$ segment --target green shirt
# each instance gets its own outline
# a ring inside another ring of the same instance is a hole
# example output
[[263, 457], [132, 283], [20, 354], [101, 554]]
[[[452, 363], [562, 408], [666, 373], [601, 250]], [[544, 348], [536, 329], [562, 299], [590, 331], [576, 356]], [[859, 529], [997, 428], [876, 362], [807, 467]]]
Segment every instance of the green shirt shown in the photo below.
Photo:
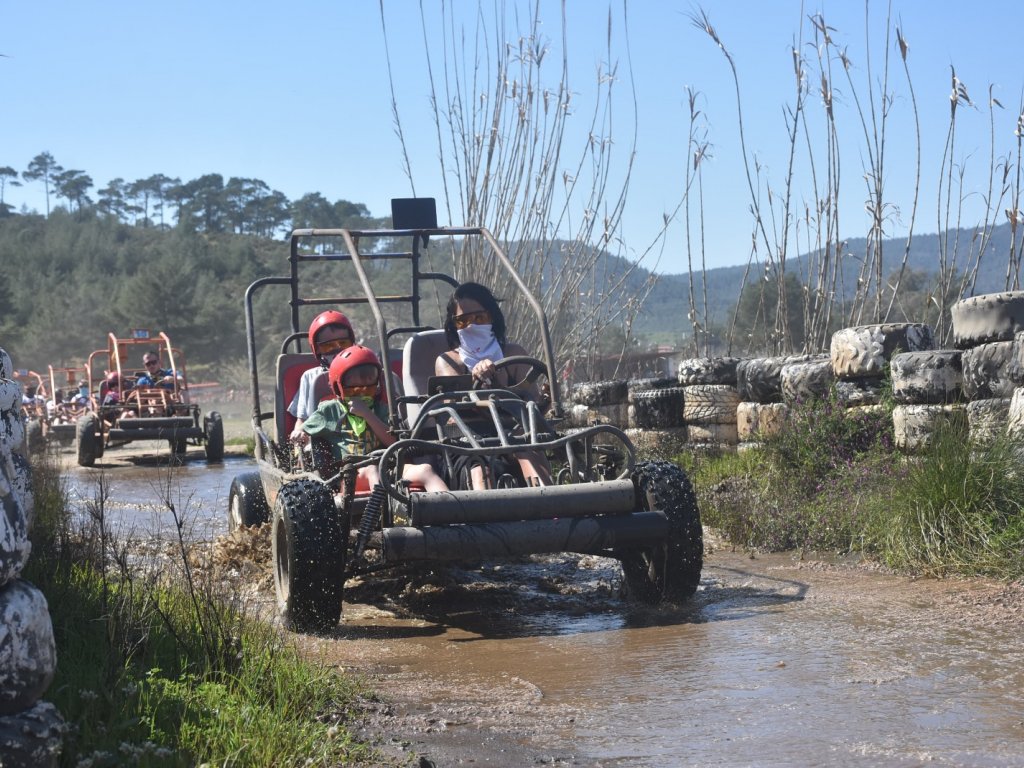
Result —
[[[366, 455], [384, 446], [368, 424], [361, 435], [357, 435], [350, 421], [347, 408], [343, 402], [335, 398], [320, 403], [315, 411], [303, 425], [303, 430], [315, 438], [319, 438], [328, 442], [333, 456], [338, 459], [348, 455]], [[377, 402], [373, 406], [372, 411], [386, 423], [388, 413], [385, 404]]]

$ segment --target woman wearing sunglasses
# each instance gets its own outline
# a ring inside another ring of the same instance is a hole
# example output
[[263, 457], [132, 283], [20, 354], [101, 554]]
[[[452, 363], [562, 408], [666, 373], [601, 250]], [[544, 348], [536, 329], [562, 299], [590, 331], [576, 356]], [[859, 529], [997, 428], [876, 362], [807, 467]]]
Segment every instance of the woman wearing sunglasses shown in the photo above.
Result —
[[[506, 387], [524, 378], [530, 370], [524, 366], [513, 366], [499, 371], [495, 371], [495, 363], [506, 357], [529, 355], [523, 347], [507, 340], [505, 320], [497, 299], [487, 287], [475, 282], [459, 284], [447, 304], [444, 328], [449, 351], [440, 354], [435, 362], [435, 375], [445, 376], [470, 374], [481, 387]], [[527, 485], [548, 484], [550, 473], [542, 456], [518, 454], [518, 464]], [[478, 457], [469, 469], [473, 488], [479, 490], [487, 487], [505, 470], [492, 461], [492, 466], [484, 466]], [[535, 385], [529, 385], [525, 393], [531, 399], [538, 399], [539, 393]]]
[[304, 372], [300, 380], [299, 389], [287, 409], [296, 419], [295, 426], [289, 436], [290, 441], [303, 445], [309, 441], [309, 436], [303, 429], [303, 424], [316, 410], [322, 398], [330, 395], [327, 385], [327, 371], [334, 358], [344, 349], [351, 347], [355, 342], [355, 335], [350, 320], [342, 313], [335, 310], [328, 310], [321, 313], [314, 318], [309, 327], [308, 336], [310, 347], [320, 364]]

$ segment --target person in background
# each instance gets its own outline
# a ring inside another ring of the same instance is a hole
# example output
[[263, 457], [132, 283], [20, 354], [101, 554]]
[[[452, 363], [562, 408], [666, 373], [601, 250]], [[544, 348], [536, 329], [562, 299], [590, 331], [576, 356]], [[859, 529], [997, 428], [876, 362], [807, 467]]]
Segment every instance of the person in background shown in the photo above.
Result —
[[304, 423], [317, 408], [323, 396], [329, 394], [327, 388], [322, 385], [321, 378], [325, 376], [331, 363], [342, 350], [349, 348], [355, 343], [355, 333], [350, 321], [343, 313], [335, 310], [327, 310], [317, 315], [310, 324], [308, 334], [310, 348], [320, 364], [304, 372], [300, 380], [299, 389], [286, 410], [296, 419], [295, 426], [289, 436], [290, 440], [300, 445], [308, 444], [309, 436], [303, 429]]
[[146, 372], [136, 380], [136, 387], [162, 387], [174, 390], [176, 382], [181, 383], [183, 379], [181, 375], [172, 370], [160, 368], [158, 355], [151, 351], [144, 353], [143, 364]]
[[88, 382], [85, 379], [78, 382], [78, 388], [74, 395], [70, 397], [68, 401], [71, 405], [77, 408], [90, 407], [91, 405], [89, 394]]

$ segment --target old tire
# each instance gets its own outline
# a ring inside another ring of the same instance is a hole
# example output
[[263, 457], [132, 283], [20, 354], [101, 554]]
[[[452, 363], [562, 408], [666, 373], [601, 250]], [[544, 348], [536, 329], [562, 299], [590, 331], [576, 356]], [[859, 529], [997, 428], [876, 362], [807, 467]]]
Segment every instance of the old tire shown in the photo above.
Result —
[[626, 403], [628, 395], [628, 383], [624, 380], [608, 380], [610, 381], [586, 382], [578, 384], [572, 389], [572, 401], [577, 404], [585, 405], [591, 407], [616, 405]]
[[962, 397], [964, 382], [962, 352], [955, 350], [933, 350], [929, 351], [898, 353], [890, 360], [890, 370], [893, 400], [901, 404], [947, 404], [959, 401]]
[[955, 429], [963, 432], [966, 440], [967, 432], [967, 418], [964, 406], [959, 404], [903, 404], [894, 406], [892, 415], [895, 446], [900, 450], [911, 453], [923, 450], [930, 446], [936, 433], [941, 429]]
[[314, 480], [303, 478], [285, 484], [279, 491], [273, 510], [272, 537], [272, 553], [279, 614], [286, 627], [297, 632], [312, 633], [327, 631], [335, 627], [341, 617], [347, 537], [329, 487]]
[[99, 426], [99, 420], [95, 414], [86, 414], [78, 419], [76, 426], [77, 454], [77, 461], [80, 466], [91, 467], [95, 464], [96, 459], [102, 457], [102, 435], [98, 434]]
[[0, 614], [5, 618], [0, 627], [0, 659], [5, 660], [2, 675], [4, 684], [0, 689], [0, 717], [15, 714], [33, 706], [42, 696], [53, 680], [57, 663], [55, 642], [46, 599], [42, 592], [29, 582], [18, 579], [10, 582], [0, 589]]
[[791, 405], [829, 399], [834, 379], [831, 362], [827, 360], [788, 364], [781, 369], [780, 376], [780, 387], [784, 403]]
[[762, 403], [740, 402], [737, 407], [737, 439], [740, 443], [752, 441], [759, 441], [779, 434], [782, 430], [789, 415], [790, 407], [782, 403]]
[[43, 424], [41, 420], [37, 418], [27, 419], [25, 430], [25, 441], [27, 452], [34, 454], [42, 453], [45, 448], [46, 442], [43, 429]]
[[1016, 387], [1011, 378], [1011, 369], [1014, 364], [1014, 341], [998, 341], [978, 345], [962, 352], [962, 367], [963, 391], [969, 400], [980, 400], [996, 398], [1011, 398]]
[[270, 511], [258, 472], [249, 472], [236, 476], [232, 481], [229, 492], [228, 518], [229, 530], [233, 531], [238, 529], [258, 526], [269, 521], [270, 517]]
[[204, 419], [205, 451], [207, 462], [219, 462], [223, 460], [224, 452], [224, 432], [223, 423], [220, 413], [215, 411], [208, 414]]
[[975, 400], [967, 403], [966, 408], [970, 438], [973, 442], [981, 444], [988, 443], [998, 439], [1007, 434], [1008, 430], [1009, 415], [1012, 398], [990, 398], [992, 399]]
[[636, 486], [638, 499], [643, 510], [660, 510], [667, 516], [669, 525], [668, 535], [665, 542], [655, 546], [624, 550], [616, 553], [622, 564], [624, 579], [624, 589], [627, 599], [644, 604], [656, 604], [664, 601], [680, 602], [692, 596], [699, 585], [703, 556], [702, 530], [696, 495], [688, 478], [682, 469], [670, 462], [641, 462], [635, 466], [632, 477]]
[[683, 417], [686, 423], [717, 424], [736, 423], [736, 409], [740, 401], [736, 388], [728, 385], [693, 385], [684, 388]]
[[959, 349], [966, 349], [983, 343], [1012, 340], [1018, 331], [1024, 330], [1024, 291], [1012, 291], [981, 295], [967, 298], [953, 304], [950, 308], [954, 346]]
[[667, 387], [656, 389], [640, 390], [630, 393], [629, 422], [631, 427], [646, 429], [666, 429], [684, 426], [683, 416], [684, 396], [683, 387]]
[[836, 380], [833, 386], [837, 402], [847, 408], [852, 408], [878, 404], [882, 400], [884, 380], [880, 378], [867, 377], [863, 378]]
[[932, 328], [922, 323], [889, 323], [849, 327], [835, 332], [831, 337], [830, 357], [836, 378], [879, 377], [884, 375], [887, 364], [894, 354], [901, 352], [911, 352], [929, 350], [934, 347]]
[[737, 389], [741, 401], [763, 403], [774, 403], [782, 401], [781, 380], [782, 367], [793, 364], [817, 361], [824, 358], [813, 355], [793, 355], [779, 357], [744, 359], [737, 364]]
[[677, 370], [678, 383], [685, 386], [704, 384], [730, 385], [735, 386], [737, 382], [737, 366], [740, 360], [733, 357], [702, 357], [682, 360], [679, 364]]

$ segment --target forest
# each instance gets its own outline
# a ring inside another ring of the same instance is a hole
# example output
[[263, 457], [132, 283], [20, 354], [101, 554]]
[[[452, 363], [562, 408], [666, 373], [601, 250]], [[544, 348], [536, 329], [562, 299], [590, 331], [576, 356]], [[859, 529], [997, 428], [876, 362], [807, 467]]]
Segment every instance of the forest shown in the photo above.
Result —
[[[287, 233], [293, 228], [375, 228], [389, 225], [388, 217], [373, 217], [365, 204], [344, 200], [330, 201], [315, 191], [291, 201], [259, 179], [228, 178], [212, 172], [185, 182], [159, 174], [131, 182], [116, 178], [97, 191], [86, 172], [64, 170], [48, 152], [41, 153], [20, 173], [8, 166], [0, 169], [0, 342], [22, 366], [45, 372], [47, 367], [81, 365], [92, 350], [106, 346], [106, 333], [124, 334], [134, 327], [166, 332], [186, 354], [189, 367], [203, 378], [245, 380], [244, 292], [253, 279], [287, 272]], [[561, 361], [583, 361], [620, 356], [659, 344], [685, 354], [762, 354], [778, 349], [778, 275], [741, 266], [659, 276], [621, 257], [593, 248], [553, 241], [543, 243], [542, 269], [531, 269], [538, 242], [506, 240], [502, 243], [547, 308]], [[963, 243], [960, 263], [969, 261], [970, 232], [918, 236], [909, 252], [898, 296], [884, 296], [893, 306], [889, 320], [928, 321], [962, 295], [1006, 289], [1005, 261], [976, 259], [970, 285], [952, 275], [937, 282], [942, 241]], [[256, 312], [261, 360], [269, 360], [288, 329], [287, 295], [284, 290], [263, 295]], [[46, 191], [47, 213], [17, 212], [2, 199], [6, 186], [40, 183]], [[788, 348], [818, 351], [825, 345], [806, 332], [806, 304], [794, 301], [787, 306]], [[588, 290], [570, 291], [583, 302], [596, 295], [606, 304], [631, 307], [630, 314], [601, 313], [601, 308], [562, 305], [569, 288], [559, 281], [578, 264]], [[817, 253], [797, 258], [783, 278], [788, 296], [806, 295]], [[855, 291], [838, 291], [826, 334], [854, 321]], [[838, 284], [856, 287], [863, 240], [845, 243], [849, 255]], [[1009, 225], [994, 226], [988, 239], [991, 252], [1013, 249]], [[699, 294], [708, 309], [696, 334], [687, 299]], [[382, 290], [393, 288], [401, 278], [385, 269], [377, 276]], [[439, 266], [463, 280], [457, 265], [450, 262]], [[936, 295], [937, 284], [947, 285], [946, 295]], [[355, 308], [356, 322], [369, 318]]]

